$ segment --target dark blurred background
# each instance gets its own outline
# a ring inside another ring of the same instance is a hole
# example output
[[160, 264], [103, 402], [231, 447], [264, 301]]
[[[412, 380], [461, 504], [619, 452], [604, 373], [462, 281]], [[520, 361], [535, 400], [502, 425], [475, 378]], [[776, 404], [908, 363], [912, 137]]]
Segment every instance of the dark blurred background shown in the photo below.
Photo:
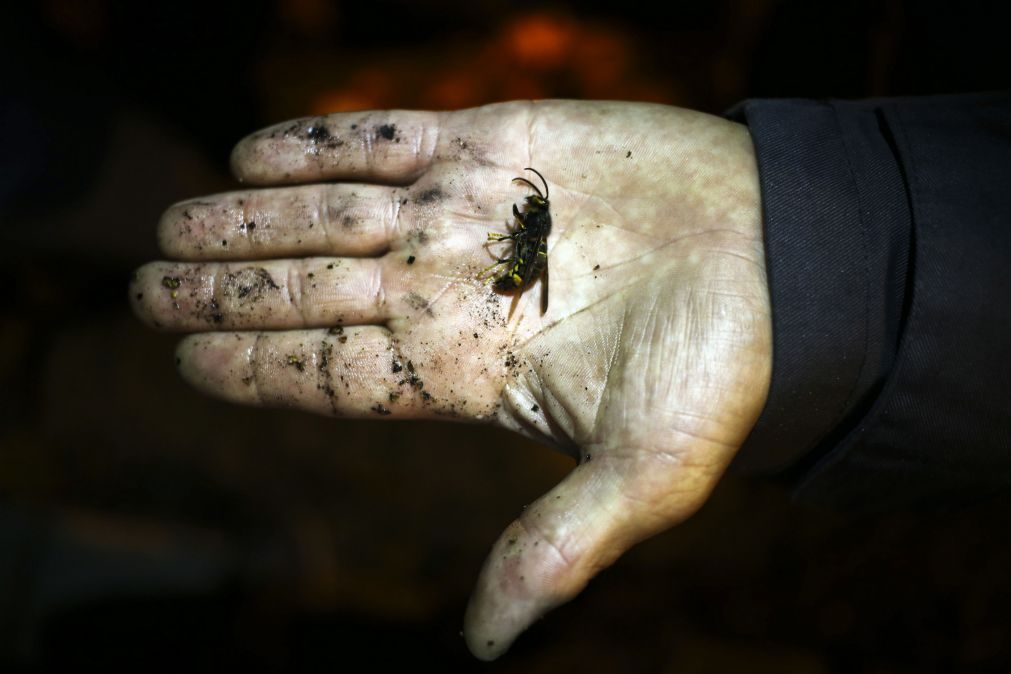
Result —
[[108, 671], [333, 671], [435, 666], [442, 671], [550, 672], [865, 672], [1006, 671], [1011, 665], [1011, 499], [868, 517], [821, 511], [791, 503], [787, 491], [774, 484], [729, 476], [693, 521], [635, 549], [577, 599], [534, 627], [504, 660], [488, 666], [470, 659], [459, 633], [465, 602], [484, 555], [504, 524], [572, 468], [569, 460], [501, 432], [455, 425], [352, 422], [227, 406], [187, 390], [172, 371], [173, 337], [148, 332], [129, 316], [125, 292], [131, 269], [158, 256], [152, 232], [161, 210], [176, 199], [232, 188], [226, 161], [231, 143], [257, 127], [293, 116], [375, 107], [456, 108], [515, 98], [568, 97], [657, 101], [719, 113], [744, 97], [870, 97], [1008, 88], [1011, 53], [1001, 2], [737, 0], [667, 2], [663, 11], [632, 2], [335, 2], [300, 0], [134, 2], [106, 0], [42, 0], [5, 4], [0, 13], [0, 256], [0, 671], [60, 671], [99, 666]]

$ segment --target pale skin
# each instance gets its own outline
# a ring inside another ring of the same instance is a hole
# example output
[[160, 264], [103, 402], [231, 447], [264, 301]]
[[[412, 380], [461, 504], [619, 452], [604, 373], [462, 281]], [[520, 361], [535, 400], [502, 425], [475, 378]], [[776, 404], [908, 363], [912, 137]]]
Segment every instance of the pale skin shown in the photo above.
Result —
[[[134, 310], [143, 320], [161, 329], [190, 332], [176, 351], [181, 375], [200, 390], [234, 402], [380, 420], [434, 418], [497, 424], [572, 454], [579, 462], [560, 484], [524, 509], [493, 546], [465, 615], [465, 640], [476, 657], [494, 660], [533, 620], [579, 593], [591, 578], [635, 544], [685, 520], [705, 502], [757, 419], [766, 399], [771, 371], [771, 315], [763, 252], [758, 177], [747, 128], [719, 118], [663, 105], [550, 101], [507, 103], [448, 113], [392, 111], [335, 114], [277, 125], [241, 140], [232, 155], [233, 172], [251, 188], [178, 203], [166, 211], [158, 228], [167, 260], [140, 268], [130, 289]], [[498, 293], [480, 274], [511, 246], [487, 237], [513, 227], [512, 207], [534, 192], [516, 176], [539, 180], [523, 167], [535, 167], [550, 187], [549, 304], [541, 314], [542, 280], [514, 295]]]

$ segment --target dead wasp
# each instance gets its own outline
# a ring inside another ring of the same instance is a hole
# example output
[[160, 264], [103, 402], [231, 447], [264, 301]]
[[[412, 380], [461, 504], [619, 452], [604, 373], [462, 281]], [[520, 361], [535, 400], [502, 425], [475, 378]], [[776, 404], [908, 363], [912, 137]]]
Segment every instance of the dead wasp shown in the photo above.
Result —
[[488, 233], [488, 241], [514, 241], [510, 256], [497, 259], [496, 263], [484, 270], [481, 276], [502, 265], [507, 265], [507, 270], [495, 278], [493, 284], [496, 289], [502, 292], [522, 291], [543, 276], [543, 286], [541, 306], [541, 313], [546, 313], [548, 301], [548, 260], [547, 241], [552, 225], [548, 185], [544, 177], [535, 169], [528, 167], [524, 169], [535, 173], [543, 182], [544, 192], [524, 177], [512, 178], [530, 186], [537, 193], [526, 197], [522, 212], [514, 203], [512, 209], [516, 224], [509, 234]]

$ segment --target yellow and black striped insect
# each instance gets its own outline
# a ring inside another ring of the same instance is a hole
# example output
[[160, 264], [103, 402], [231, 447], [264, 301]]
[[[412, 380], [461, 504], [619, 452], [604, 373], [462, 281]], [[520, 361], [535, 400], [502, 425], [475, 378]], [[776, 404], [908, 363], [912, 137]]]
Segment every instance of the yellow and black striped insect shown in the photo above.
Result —
[[547, 241], [552, 225], [548, 185], [544, 177], [535, 169], [528, 167], [524, 169], [535, 173], [543, 182], [544, 192], [524, 177], [515, 177], [513, 181], [525, 182], [537, 193], [526, 197], [522, 212], [513, 203], [513, 214], [517, 223], [509, 234], [488, 233], [488, 241], [514, 241], [510, 256], [497, 259], [496, 263], [485, 269], [481, 276], [498, 267], [506, 265], [506, 270], [494, 279], [493, 287], [502, 292], [521, 291], [533, 284], [538, 278], [543, 278], [541, 306], [541, 313], [546, 312], [548, 300], [548, 258]]

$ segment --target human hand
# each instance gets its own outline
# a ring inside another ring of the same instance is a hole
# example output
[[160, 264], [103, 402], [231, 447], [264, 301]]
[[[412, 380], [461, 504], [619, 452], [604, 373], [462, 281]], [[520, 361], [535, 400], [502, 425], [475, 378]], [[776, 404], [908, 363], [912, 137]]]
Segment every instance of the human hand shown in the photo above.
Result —
[[[465, 619], [465, 639], [476, 657], [494, 659], [537, 617], [572, 597], [631, 546], [686, 519], [705, 501], [755, 422], [765, 402], [771, 370], [771, 315], [764, 266], [757, 171], [747, 129], [717, 117], [649, 104], [548, 101], [501, 104], [448, 113], [389, 111], [338, 114], [280, 124], [247, 137], [233, 151], [233, 170], [244, 183], [276, 186], [235, 192], [174, 204], [158, 227], [161, 247], [175, 262], [154, 262], [139, 269], [130, 291], [136, 313], [156, 328], [198, 333], [184, 339], [176, 352], [182, 377], [212, 395], [247, 404], [293, 407], [325, 414], [382, 418], [440, 418], [495, 423], [559, 448], [580, 460], [565, 480], [522, 512], [497, 541], [482, 571]], [[499, 294], [479, 276], [509, 245], [487, 241], [489, 232], [505, 233], [529, 188], [511, 179], [532, 176], [524, 167], [537, 168], [550, 185], [549, 306], [541, 315], [541, 281], [518, 295]]]

